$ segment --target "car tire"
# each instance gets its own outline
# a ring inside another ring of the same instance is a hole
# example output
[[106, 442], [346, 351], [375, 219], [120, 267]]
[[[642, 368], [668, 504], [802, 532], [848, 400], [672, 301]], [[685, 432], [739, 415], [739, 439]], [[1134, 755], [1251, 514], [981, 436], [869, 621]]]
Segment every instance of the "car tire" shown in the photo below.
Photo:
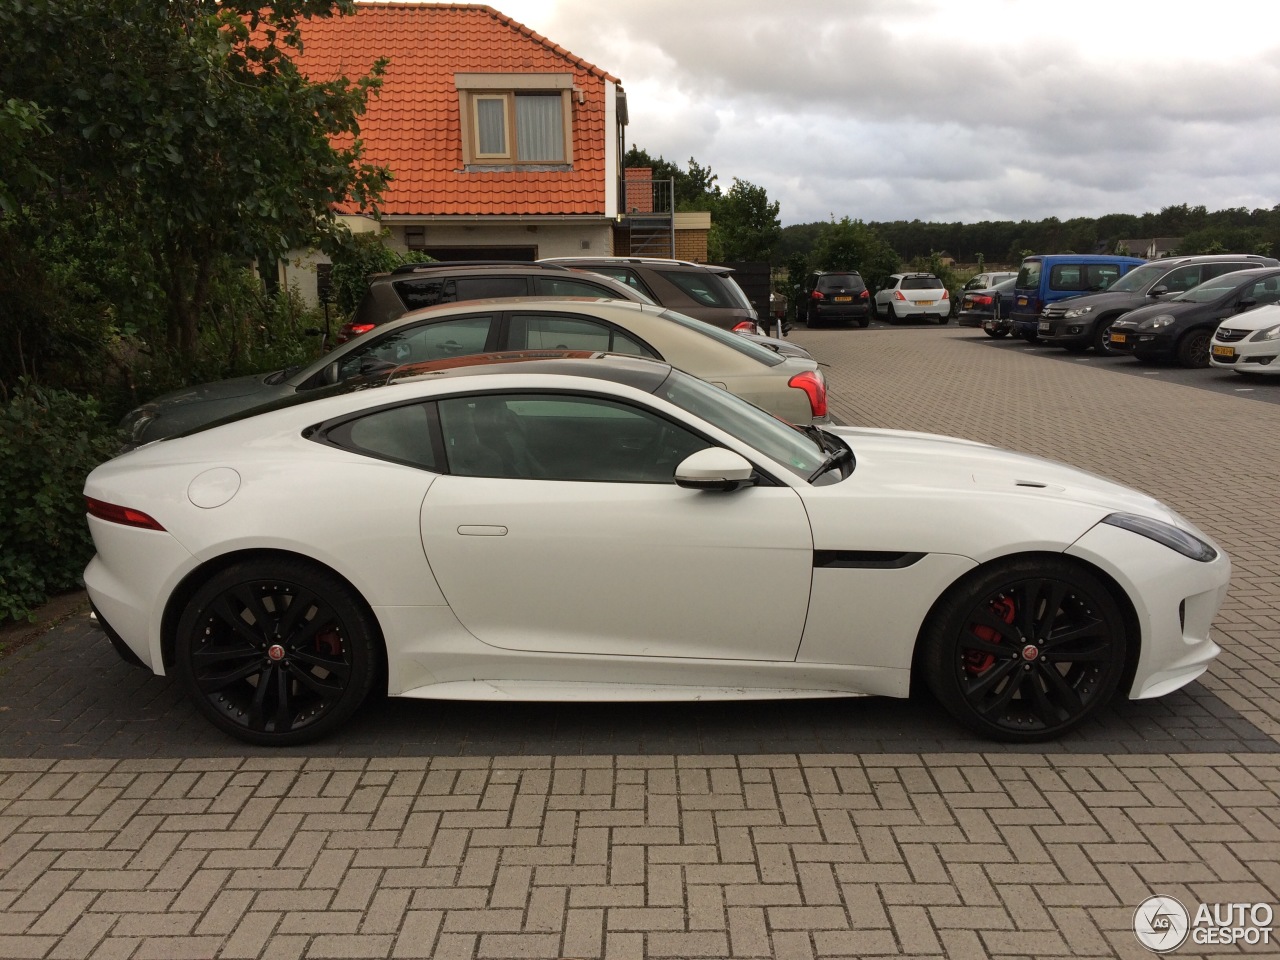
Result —
[[1193, 329], [1187, 333], [1179, 340], [1176, 351], [1178, 362], [1185, 368], [1193, 369], [1209, 367], [1210, 347], [1213, 331], [1206, 329]]
[[1095, 326], [1092, 338], [1092, 346], [1096, 354], [1104, 356], [1117, 356], [1121, 352], [1111, 347], [1109, 337], [1111, 328], [1118, 316], [1099, 319]]
[[892, 303], [888, 303], [886, 306], [886, 322], [893, 325], [897, 325], [899, 321], [896, 311]]
[[871, 321], [871, 317], [863, 317], [858, 322], [858, 326], [864, 329], [869, 327]]
[[367, 697], [377, 672], [380, 632], [371, 612], [350, 585], [327, 569], [297, 558], [266, 558], [235, 563], [210, 578], [194, 593], [180, 617], [175, 648], [176, 674], [198, 710], [223, 732], [249, 743], [270, 746], [296, 745], [323, 737], [344, 724]]
[[979, 569], [948, 591], [934, 608], [922, 634], [919, 667], [928, 686], [945, 708], [962, 724], [988, 737], [1013, 742], [1033, 742], [1054, 738], [1088, 719], [1114, 695], [1125, 668], [1128, 640], [1121, 608], [1101, 580], [1081, 564], [1055, 556], [1003, 560]]
[[935, 318], [935, 322], [939, 325], [947, 325], [950, 319], [949, 315], [943, 315]]
[[989, 330], [983, 327], [983, 332], [989, 337], [996, 339], [1001, 339], [1007, 337], [1009, 332], [1007, 329], [994, 330]]

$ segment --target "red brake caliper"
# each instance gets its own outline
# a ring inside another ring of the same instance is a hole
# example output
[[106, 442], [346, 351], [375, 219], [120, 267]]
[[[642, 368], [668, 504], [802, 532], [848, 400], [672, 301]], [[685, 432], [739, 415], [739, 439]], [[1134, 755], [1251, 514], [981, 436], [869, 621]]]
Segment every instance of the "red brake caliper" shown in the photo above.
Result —
[[[995, 654], [977, 650], [967, 650], [963, 655], [964, 667], [970, 675], [977, 676], [989, 669], [995, 663]], [[1011, 598], [1003, 597], [991, 604], [991, 610], [993, 614], [1007, 624], [1012, 624], [1015, 616], [1015, 605]], [[986, 642], [997, 644], [1001, 643], [1001, 636], [997, 630], [985, 625], [971, 625], [973, 635]]]

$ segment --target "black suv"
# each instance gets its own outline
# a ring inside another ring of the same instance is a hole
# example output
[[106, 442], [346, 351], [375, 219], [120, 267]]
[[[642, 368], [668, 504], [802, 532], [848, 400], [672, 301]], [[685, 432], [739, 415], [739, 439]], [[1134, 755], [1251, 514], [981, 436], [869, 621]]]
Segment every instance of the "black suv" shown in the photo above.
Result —
[[840, 322], [846, 325], [855, 323], [864, 329], [869, 326], [871, 316], [869, 292], [860, 274], [855, 271], [820, 271], [809, 274], [799, 292], [796, 306], [797, 322], [805, 322], [811, 329], [832, 322]]
[[588, 297], [651, 303], [655, 302], [641, 291], [594, 272], [549, 264], [483, 261], [451, 261], [407, 264], [390, 273], [374, 277], [351, 321], [338, 330], [337, 342], [342, 343], [379, 325], [398, 318], [408, 311], [437, 304], [501, 297], [549, 296], [560, 297]]
[[1251, 268], [1278, 265], [1280, 261], [1269, 257], [1241, 254], [1223, 254], [1174, 257], [1152, 261], [1134, 268], [1114, 282], [1106, 291], [1084, 295], [1051, 303], [1041, 313], [1038, 326], [1039, 343], [1061, 346], [1073, 352], [1082, 352], [1092, 347], [1100, 354], [1115, 354], [1109, 335], [1112, 323], [1125, 313], [1152, 303], [1167, 295], [1179, 294], [1225, 273]]
[[544, 258], [537, 263], [574, 267], [613, 278], [643, 293], [654, 302], [686, 315], [734, 332], [755, 334], [760, 332], [758, 313], [734, 278], [732, 268], [670, 259], [634, 257]]

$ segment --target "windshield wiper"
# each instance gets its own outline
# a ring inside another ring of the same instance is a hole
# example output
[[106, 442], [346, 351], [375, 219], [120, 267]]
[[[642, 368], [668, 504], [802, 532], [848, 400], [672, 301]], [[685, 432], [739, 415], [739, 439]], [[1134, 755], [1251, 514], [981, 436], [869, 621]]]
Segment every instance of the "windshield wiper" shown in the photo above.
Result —
[[807, 478], [807, 482], [811, 483], [824, 473], [847, 460], [852, 460], [853, 456], [852, 450], [847, 447], [837, 447], [826, 457], [820, 467]]

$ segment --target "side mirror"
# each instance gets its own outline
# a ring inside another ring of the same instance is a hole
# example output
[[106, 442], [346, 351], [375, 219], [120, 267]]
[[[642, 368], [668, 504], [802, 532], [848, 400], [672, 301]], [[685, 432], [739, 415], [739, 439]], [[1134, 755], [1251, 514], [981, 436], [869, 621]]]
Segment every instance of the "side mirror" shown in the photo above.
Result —
[[693, 453], [677, 466], [674, 477], [678, 486], [689, 489], [730, 492], [751, 484], [754, 473], [753, 467], [745, 458], [733, 451], [719, 447], [710, 447]]
[[1149, 296], [1157, 298], [1164, 296], [1168, 292], [1168, 289], [1166, 285], [1161, 284], [1154, 287], [1149, 291]]
[[1236, 307], [1237, 311], [1244, 311], [1252, 308], [1256, 306], [1257, 302], [1256, 298], [1246, 297], [1237, 302]]

